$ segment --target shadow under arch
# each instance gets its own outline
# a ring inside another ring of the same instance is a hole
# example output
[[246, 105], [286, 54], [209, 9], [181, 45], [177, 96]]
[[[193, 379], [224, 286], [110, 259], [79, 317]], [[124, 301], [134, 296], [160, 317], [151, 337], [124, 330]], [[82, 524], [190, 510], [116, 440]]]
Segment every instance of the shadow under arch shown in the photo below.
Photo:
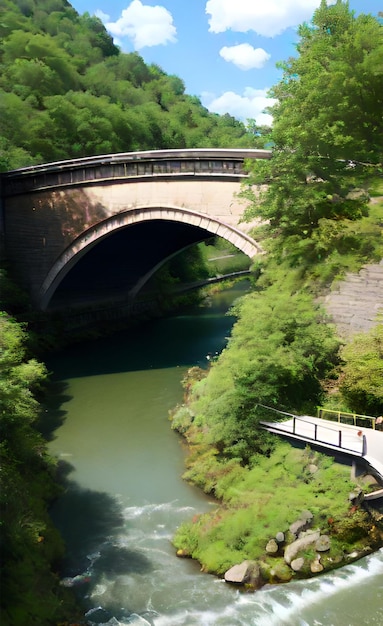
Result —
[[[91, 227], [74, 240], [58, 258], [48, 273], [41, 287], [39, 297], [39, 308], [44, 311], [48, 308], [50, 301], [58, 286], [69, 272], [85, 254], [98, 244], [102, 240], [113, 233], [131, 226], [145, 222], [159, 220], [182, 223], [205, 231], [222, 238], [231, 243], [250, 258], [263, 252], [261, 247], [253, 238], [234, 227], [201, 213], [174, 206], [161, 207], [157, 206], [144, 206], [124, 211], [102, 221]], [[166, 257], [162, 262], [158, 263], [142, 277], [130, 294], [132, 300], [151, 276], [170, 257]], [[185, 247], [180, 247], [176, 255]]]

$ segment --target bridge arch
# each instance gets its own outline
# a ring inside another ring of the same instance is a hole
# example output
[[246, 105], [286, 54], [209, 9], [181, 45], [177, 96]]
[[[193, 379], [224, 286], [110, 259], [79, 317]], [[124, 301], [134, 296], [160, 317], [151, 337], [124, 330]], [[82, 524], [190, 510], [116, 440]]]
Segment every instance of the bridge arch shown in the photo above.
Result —
[[[202, 213], [182, 207], [174, 206], [138, 206], [133, 209], [129, 208], [100, 222], [86, 230], [78, 237], [62, 252], [53, 265], [44, 280], [40, 290], [39, 299], [39, 308], [46, 311], [55, 292], [62, 281], [86, 253], [107, 237], [116, 232], [138, 224], [157, 221], [176, 222], [194, 227], [224, 239], [232, 244], [250, 258], [263, 252], [261, 246], [250, 237], [235, 227]], [[155, 272], [170, 258], [188, 246], [181, 246], [173, 253], [153, 265], [137, 282], [129, 292], [128, 297], [132, 300]], [[201, 235], [201, 240], [206, 238]]]
[[[246, 202], [239, 194], [242, 182], [248, 178], [248, 160], [271, 158], [271, 151], [254, 149], [183, 149], [176, 150], [143, 151], [81, 158], [33, 166], [0, 174], [0, 239], [4, 247], [4, 256], [12, 267], [14, 278], [30, 296], [32, 306], [41, 309], [65, 308], [77, 300], [110, 299], [112, 291], [134, 295], [149, 276], [149, 270], [176, 253], [176, 239], [183, 240], [185, 246], [218, 234], [251, 258], [260, 252], [258, 243], [249, 237], [249, 232], [257, 223], [242, 223]], [[116, 268], [127, 269], [129, 275], [123, 273], [119, 284]], [[89, 278], [90, 282], [84, 292], [85, 281]], [[107, 273], [107, 264], [112, 275]]]

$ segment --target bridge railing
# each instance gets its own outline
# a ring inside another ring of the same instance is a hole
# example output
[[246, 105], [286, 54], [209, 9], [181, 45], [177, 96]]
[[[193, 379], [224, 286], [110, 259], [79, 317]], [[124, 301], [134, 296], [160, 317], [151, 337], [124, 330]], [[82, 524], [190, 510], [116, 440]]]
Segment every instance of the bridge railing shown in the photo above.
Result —
[[114, 163], [83, 166], [61, 171], [46, 171], [35, 173], [29, 176], [17, 176], [6, 178], [4, 182], [4, 191], [6, 196], [51, 188], [97, 183], [111, 180], [148, 179], [181, 176], [212, 176], [217, 175], [221, 176], [242, 177], [246, 176], [241, 162], [221, 160], [198, 161], [170, 160], [157, 162], [147, 161], [137, 161], [122, 163]]
[[270, 151], [263, 150], [198, 149], [194, 150], [180, 150], [137, 152], [76, 159], [24, 168], [2, 174], [3, 196], [10, 196], [55, 187], [63, 187], [95, 183], [110, 180], [151, 179], [195, 176], [200, 178], [216, 176], [239, 179], [247, 176], [244, 166], [245, 160], [253, 158], [270, 158]]
[[327, 447], [360, 456], [366, 455], [366, 438], [362, 431], [352, 431], [348, 432], [341, 429], [327, 427], [317, 423], [306, 420], [297, 416], [293, 416], [291, 420], [283, 422], [263, 423], [267, 429], [278, 434], [285, 435], [293, 435], [306, 441], [311, 441]]
[[328, 409], [321, 407], [317, 407], [317, 417], [323, 419], [335, 422], [357, 426], [375, 429], [376, 425], [376, 418], [371, 416], [364, 415], [353, 413]]

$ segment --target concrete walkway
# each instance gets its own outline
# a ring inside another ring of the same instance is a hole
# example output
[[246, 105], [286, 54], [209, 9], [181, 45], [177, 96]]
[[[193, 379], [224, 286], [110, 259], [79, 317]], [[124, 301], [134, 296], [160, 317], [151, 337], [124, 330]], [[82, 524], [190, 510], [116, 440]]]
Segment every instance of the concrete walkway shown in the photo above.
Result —
[[322, 448], [324, 453], [328, 450], [341, 452], [355, 458], [361, 458], [370, 465], [383, 481], [383, 432], [372, 429], [343, 424], [310, 416], [296, 416], [281, 422], [262, 422], [263, 427], [270, 432], [309, 443], [313, 443]]

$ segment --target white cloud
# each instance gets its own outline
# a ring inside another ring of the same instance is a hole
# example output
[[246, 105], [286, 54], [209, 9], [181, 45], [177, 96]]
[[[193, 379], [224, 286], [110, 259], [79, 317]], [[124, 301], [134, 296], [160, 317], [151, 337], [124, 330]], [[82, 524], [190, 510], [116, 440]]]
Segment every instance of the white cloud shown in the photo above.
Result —
[[123, 10], [119, 19], [115, 22], [108, 22], [104, 24], [109, 32], [120, 40], [125, 37], [127, 37], [132, 40], [136, 50], [157, 45], [164, 45], [168, 43], [172, 43], [176, 41], [176, 30], [171, 13], [164, 7], [160, 6], [151, 6], [145, 5], [139, 0], [133, 0], [127, 8]]
[[225, 46], [221, 49], [219, 54], [226, 62], [231, 62], [239, 68], [243, 70], [247, 70], [257, 68], [257, 69], [262, 68], [270, 57], [270, 55], [263, 48], [253, 48], [249, 43], [245, 43], [230, 47]]
[[109, 21], [110, 20], [110, 16], [99, 9], [97, 9], [94, 14], [97, 17], [104, 23]]
[[268, 89], [255, 89], [247, 87], [242, 95], [229, 91], [224, 93], [220, 96], [216, 98], [213, 94], [203, 93], [201, 99], [203, 104], [209, 111], [217, 113], [221, 115], [228, 113], [234, 117], [243, 121], [250, 119], [255, 119], [258, 125], [272, 125], [272, 115], [263, 112], [266, 108], [273, 105], [277, 100], [267, 97]]
[[[208, 0], [206, 4], [206, 12], [209, 16], [210, 32], [219, 33], [230, 29], [239, 32], [247, 32], [251, 30], [262, 36], [272, 37], [281, 33], [288, 28], [296, 26], [312, 17], [314, 10], [318, 8], [321, 0], [269, 0], [265, 1], [259, 0]], [[329, 4], [334, 4], [336, 0], [329, 0]]]

